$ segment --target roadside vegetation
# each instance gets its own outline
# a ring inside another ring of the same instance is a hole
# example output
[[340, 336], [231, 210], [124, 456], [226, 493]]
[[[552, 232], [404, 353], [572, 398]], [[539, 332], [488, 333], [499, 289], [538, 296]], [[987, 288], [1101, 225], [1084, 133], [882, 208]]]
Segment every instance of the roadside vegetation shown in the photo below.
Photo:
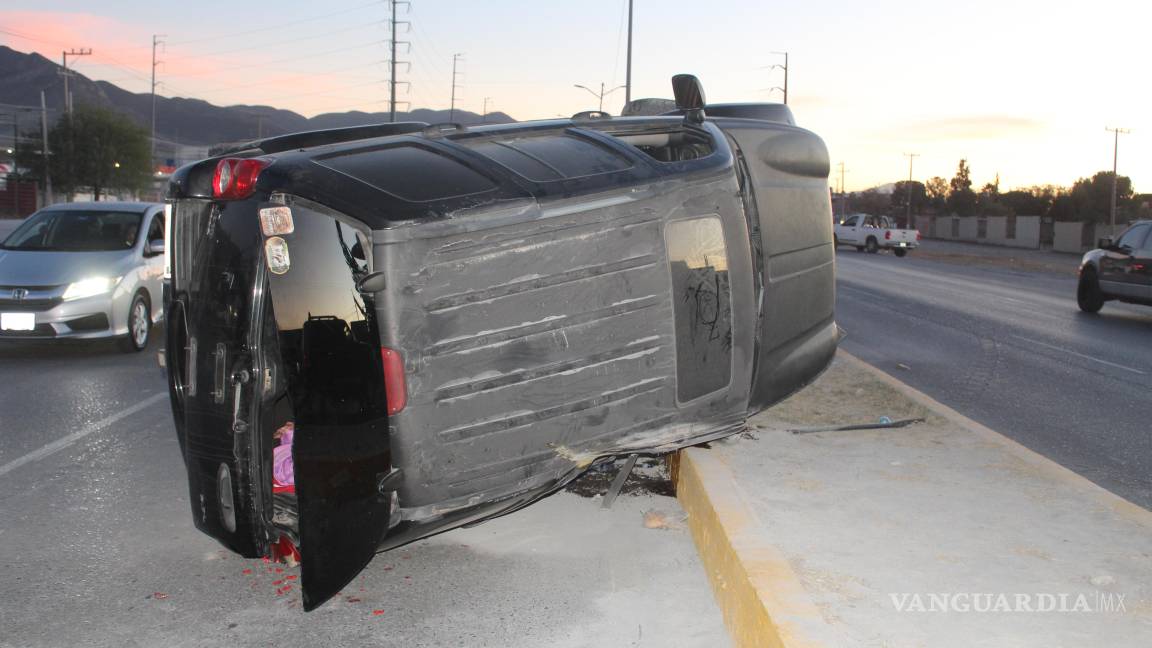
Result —
[[[1070, 187], [1047, 184], [1002, 191], [998, 178], [977, 190], [973, 188], [968, 160], [961, 159], [952, 178], [933, 177], [923, 183], [903, 181], [896, 182], [890, 195], [874, 189], [848, 194], [849, 211], [903, 217], [911, 200], [912, 212], [920, 215], [995, 216], [1043, 216], [1058, 221], [1076, 221], [1092, 223], [1105, 223], [1109, 222], [1113, 172], [1100, 171], [1089, 177], [1079, 179]], [[1130, 177], [1121, 175], [1117, 179], [1117, 223], [1152, 217], [1152, 194], [1135, 194]]]

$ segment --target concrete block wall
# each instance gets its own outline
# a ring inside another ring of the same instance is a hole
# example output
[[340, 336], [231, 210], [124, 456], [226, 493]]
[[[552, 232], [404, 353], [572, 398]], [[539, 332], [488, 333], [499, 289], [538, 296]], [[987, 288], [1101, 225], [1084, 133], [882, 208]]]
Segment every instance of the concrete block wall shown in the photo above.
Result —
[[0, 242], [4, 239], [22, 223], [24, 219], [0, 219]]
[[991, 244], [1004, 246], [1008, 245], [1012, 242], [1007, 239], [1007, 217], [988, 217], [986, 220], [986, 241]]
[[1075, 253], [1082, 252], [1086, 249], [1083, 243], [1083, 234], [1086, 224], [1082, 222], [1077, 221], [1075, 222], [1058, 222], [1054, 223], [1053, 251]]
[[1017, 247], [1035, 249], [1039, 249], [1040, 235], [1041, 217], [1037, 216], [1016, 216], [1016, 237], [1013, 247]]
[[977, 242], [978, 219], [975, 217], [965, 217], [958, 219], [960, 223], [959, 230], [959, 235], [958, 239], [964, 241]]

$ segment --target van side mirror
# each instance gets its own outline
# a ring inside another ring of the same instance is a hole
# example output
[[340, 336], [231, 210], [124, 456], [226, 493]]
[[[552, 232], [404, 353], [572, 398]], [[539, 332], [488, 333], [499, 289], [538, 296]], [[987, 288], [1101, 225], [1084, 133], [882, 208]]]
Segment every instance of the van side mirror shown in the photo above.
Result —
[[677, 109], [685, 111], [685, 120], [700, 124], [704, 118], [703, 110], [706, 102], [704, 93], [701, 83], [694, 75], [686, 74], [679, 74], [672, 77], [673, 91]]
[[1102, 249], [1110, 249], [1114, 247], [1114, 240], [1110, 237], [1103, 237], [1098, 240], [1097, 248]]

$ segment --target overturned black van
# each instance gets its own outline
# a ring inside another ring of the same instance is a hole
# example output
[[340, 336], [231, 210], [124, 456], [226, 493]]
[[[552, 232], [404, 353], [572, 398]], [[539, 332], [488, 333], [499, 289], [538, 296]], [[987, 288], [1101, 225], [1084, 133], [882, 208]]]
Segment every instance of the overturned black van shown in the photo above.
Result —
[[834, 266], [826, 148], [818, 136], [794, 126], [785, 106], [706, 105], [694, 77], [676, 77], [678, 115], [613, 118], [602, 116], [479, 127], [398, 123], [290, 135], [263, 140], [178, 170], [169, 191], [166, 357], [173, 413], [187, 469], [195, 525], [242, 556], [299, 550], [305, 609], [314, 609], [351, 580], [380, 551], [521, 508], [563, 487], [595, 462], [630, 453], [663, 453], [739, 432], [749, 417], [810, 382], [828, 365], [835, 351]]

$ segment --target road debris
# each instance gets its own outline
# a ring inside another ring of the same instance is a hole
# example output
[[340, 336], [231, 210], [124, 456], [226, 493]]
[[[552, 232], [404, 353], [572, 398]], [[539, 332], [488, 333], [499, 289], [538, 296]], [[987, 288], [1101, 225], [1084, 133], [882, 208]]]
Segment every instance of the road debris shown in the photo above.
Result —
[[797, 428], [789, 429], [794, 434], [806, 434], [810, 433], [878, 429], [900, 428], [919, 423], [925, 422], [924, 418], [913, 418], [893, 420], [885, 416], [875, 423], [865, 423]]

